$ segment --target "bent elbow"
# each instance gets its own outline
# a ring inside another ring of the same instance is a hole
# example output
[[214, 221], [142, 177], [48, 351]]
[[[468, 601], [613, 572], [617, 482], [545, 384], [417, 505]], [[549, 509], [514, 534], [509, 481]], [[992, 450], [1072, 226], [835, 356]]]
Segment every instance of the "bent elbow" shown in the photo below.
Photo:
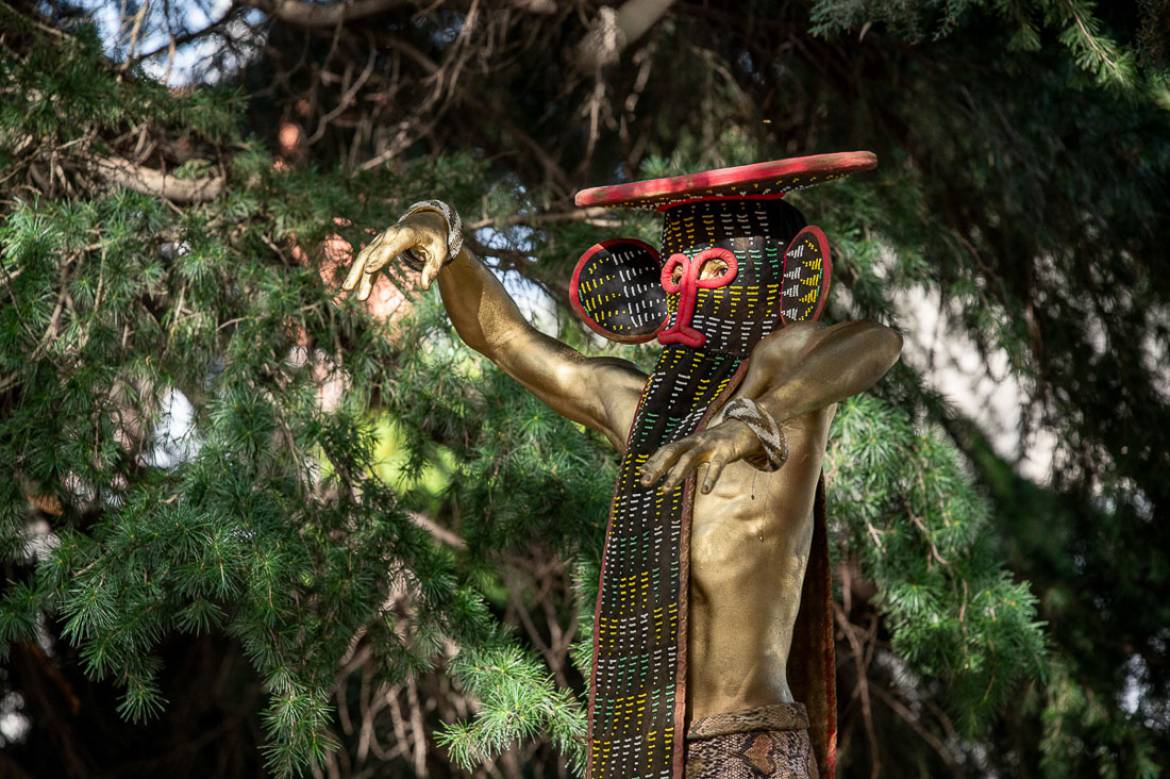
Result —
[[877, 351], [881, 358], [883, 365], [883, 374], [895, 365], [900, 358], [904, 340], [902, 335], [897, 331], [887, 326], [877, 325]]
[[899, 332], [887, 326], [868, 321], [858, 321], [856, 325], [858, 329], [857, 354], [859, 358], [858, 365], [865, 377], [864, 381], [867, 388], [878, 381], [899, 361], [903, 344], [903, 337]]

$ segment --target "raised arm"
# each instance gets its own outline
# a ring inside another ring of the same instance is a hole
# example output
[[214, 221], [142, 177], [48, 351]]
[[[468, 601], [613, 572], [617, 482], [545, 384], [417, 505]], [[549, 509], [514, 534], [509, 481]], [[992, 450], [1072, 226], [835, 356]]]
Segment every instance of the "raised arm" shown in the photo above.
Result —
[[[789, 325], [766, 338], [755, 349], [746, 375], [736, 396], [752, 399], [781, 426], [818, 411], [872, 386], [898, 361], [903, 340], [893, 329], [867, 321], [850, 321], [827, 327], [818, 323], [804, 323]], [[708, 467], [702, 481], [702, 492], [709, 492], [726, 464], [763, 453], [760, 441], [747, 425], [734, 419], [726, 419], [719, 424], [660, 449], [643, 466], [643, 483], [649, 485], [661, 479], [666, 489], [682, 481], [688, 473], [705, 463]]]
[[425, 289], [438, 277], [442, 299], [456, 331], [467, 345], [481, 353], [557, 412], [604, 434], [620, 451], [624, 446], [624, 439], [646, 377], [630, 363], [612, 358], [588, 358], [566, 345], [539, 332], [527, 322], [498, 279], [465, 248], [449, 263], [446, 254], [447, 223], [439, 212], [418, 211], [384, 232], [360, 253], [345, 282], [345, 289], [357, 288], [359, 300], [369, 295], [375, 274], [408, 249], [424, 260], [420, 278]]

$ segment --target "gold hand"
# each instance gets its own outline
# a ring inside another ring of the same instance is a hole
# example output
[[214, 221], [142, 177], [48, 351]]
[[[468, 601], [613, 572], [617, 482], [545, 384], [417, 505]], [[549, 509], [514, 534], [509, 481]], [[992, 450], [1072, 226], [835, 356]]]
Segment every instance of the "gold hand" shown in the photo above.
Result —
[[660, 448], [642, 467], [641, 484], [647, 488], [666, 475], [661, 487], [668, 492], [684, 480], [687, 474], [703, 463], [707, 466], [701, 489], [703, 493], [710, 493], [726, 465], [750, 454], [759, 445], [749, 427], [740, 421], [729, 419], [717, 425]]
[[372, 289], [376, 274], [397, 257], [409, 250], [426, 259], [420, 273], [420, 284], [424, 290], [429, 288], [448, 259], [447, 250], [447, 229], [445, 221], [439, 213], [430, 211], [419, 211], [409, 216], [400, 223], [387, 228], [360, 252], [343, 283], [343, 290], [350, 291], [356, 287], [358, 300], [366, 301]]
[[562, 343], [536, 330], [528, 323], [497, 277], [464, 247], [456, 257], [448, 258], [446, 219], [437, 211], [419, 210], [384, 231], [359, 253], [343, 284], [343, 290], [356, 290], [359, 301], [369, 296], [378, 272], [408, 250], [424, 260], [418, 281], [424, 290], [438, 279], [441, 296], [453, 326], [464, 342], [487, 358], [562, 415], [601, 432], [617, 447], [621, 449], [646, 377], [631, 364], [611, 357], [586, 357]]

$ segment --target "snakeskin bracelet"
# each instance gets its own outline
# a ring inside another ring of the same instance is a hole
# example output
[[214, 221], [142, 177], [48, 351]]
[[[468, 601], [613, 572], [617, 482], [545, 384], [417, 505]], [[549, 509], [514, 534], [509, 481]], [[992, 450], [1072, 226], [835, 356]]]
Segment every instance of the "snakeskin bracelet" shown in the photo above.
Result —
[[762, 457], [758, 455], [744, 459], [759, 470], [776, 471], [787, 461], [789, 454], [788, 444], [782, 431], [773, 416], [751, 398], [736, 398], [725, 405], [724, 416], [745, 423], [759, 440], [764, 451]]
[[[447, 257], [443, 265], [452, 263], [461, 250], [463, 243], [462, 224], [458, 213], [450, 206], [442, 201], [433, 199], [413, 203], [398, 220], [399, 224], [416, 212], [426, 210], [437, 212], [444, 217], [448, 225], [447, 246]], [[406, 264], [414, 270], [419, 272], [425, 264], [425, 259], [419, 257], [411, 248], [404, 252]]]

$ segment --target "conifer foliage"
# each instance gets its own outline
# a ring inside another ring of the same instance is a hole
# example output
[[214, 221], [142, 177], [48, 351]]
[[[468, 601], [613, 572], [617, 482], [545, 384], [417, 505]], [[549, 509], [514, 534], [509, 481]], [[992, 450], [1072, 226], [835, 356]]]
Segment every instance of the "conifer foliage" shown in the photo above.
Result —
[[[91, 8], [0, 3], [0, 543], [5, 585], [0, 600], [0, 708], [15, 704], [29, 725], [0, 766], [68, 773], [174, 774], [509, 775], [581, 773], [592, 607], [615, 458], [604, 441], [556, 415], [457, 341], [435, 293], [418, 294], [402, 267], [389, 271], [407, 314], [386, 320], [335, 294], [329, 247], [359, 245], [416, 200], [441, 195], [469, 222], [468, 244], [500, 271], [559, 302], [560, 336], [589, 353], [606, 352], [567, 316], [564, 292], [574, 253], [616, 231], [653, 236], [645, 216], [572, 212], [565, 199], [575, 186], [783, 156], [798, 137], [806, 151], [878, 145], [882, 173], [799, 196], [835, 241], [835, 317], [896, 317], [895, 292], [938, 290], [982, 353], [1005, 350], [1040, 420], [1070, 437], [1052, 488], [1028, 483], [906, 365], [873, 393], [841, 404], [825, 467], [837, 580], [843, 775], [1157, 776], [1156, 746], [1167, 744], [1152, 712], [1167, 682], [1155, 592], [1132, 565], [1109, 593], [1101, 580], [1135, 558], [1162, 566], [1164, 553], [1125, 543], [1165, 506], [1151, 468], [1165, 434], [1134, 423], [1167, 416], [1149, 363], [1081, 348], [1093, 338], [1083, 308], [1095, 308], [1107, 337], [1152, 331], [1148, 349], [1164, 348], [1166, 324], [1145, 316], [1169, 297], [1141, 251], [1160, 241], [1150, 200], [1170, 168], [1170, 147], [1130, 154], [1167, 127], [1155, 8], [1140, 19], [1102, 17], [1091, 2], [888, 3], [847, 0], [745, 4], [740, 16], [711, 4], [679, 2], [643, 39], [627, 39], [599, 60], [581, 55], [603, 4], [517, 3], [490, 15], [477, 2], [349, 4], [239, 3], [201, 26], [167, 6], [134, 5], [114, 46], [98, 32]], [[172, 90], [142, 70], [169, 52], [143, 43], [151, 30], [182, 46], [214, 41], [218, 81]], [[1118, 138], [1119, 154], [1059, 168], [1056, 134]], [[1027, 70], [1042, 98], [989, 103], [997, 85]], [[1144, 684], [1145, 721], [1104, 702], [1127, 684]], [[1115, 255], [1037, 291], [1063, 264], [1109, 247]], [[304, 129], [298, 149], [280, 148], [273, 127], [295, 116]], [[1003, 44], [1003, 60], [983, 63], [984, 38]], [[1109, 528], [1099, 549], [1083, 542], [1085, 527]], [[1106, 29], [1142, 26], [1137, 47]], [[1043, 217], [1031, 233], [1014, 230], [1027, 211]], [[651, 351], [627, 348], [619, 354], [647, 365]], [[825, 108], [847, 93], [853, 112]], [[974, 61], [987, 79], [961, 82]]]

